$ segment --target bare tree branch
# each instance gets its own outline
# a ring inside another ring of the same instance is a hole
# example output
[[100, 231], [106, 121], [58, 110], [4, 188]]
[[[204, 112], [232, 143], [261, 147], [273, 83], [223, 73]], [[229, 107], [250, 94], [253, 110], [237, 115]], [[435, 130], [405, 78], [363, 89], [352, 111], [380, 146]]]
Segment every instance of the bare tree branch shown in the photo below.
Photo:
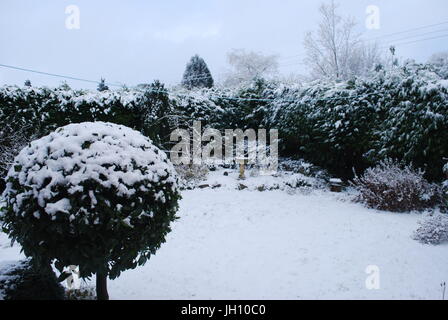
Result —
[[317, 79], [346, 80], [354, 76], [361, 76], [367, 74], [380, 60], [379, 51], [377, 45], [367, 45], [362, 42], [359, 35], [354, 32], [356, 24], [353, 18], [343, 18], [337, 14], [338, 5], [331, 1], [331, 3], [321, 5], [319, 11], [321, 16], [321, 20], [317, 32], [310, 32], [306, 34], [304, 42], [306, 53], [305, 63], [310, 69], [312, 79]]
[[274, 55], [267, 56], [253, 52], [248, 52], [241, 50], [234, 50], [227, 55], [228, 62], [232, 69], [227, 72], [224, 82], [225, 86], [234, 86], [244, 82], [247, 82], [257, 78], [268, 78], [278, 74], [278, 57]]

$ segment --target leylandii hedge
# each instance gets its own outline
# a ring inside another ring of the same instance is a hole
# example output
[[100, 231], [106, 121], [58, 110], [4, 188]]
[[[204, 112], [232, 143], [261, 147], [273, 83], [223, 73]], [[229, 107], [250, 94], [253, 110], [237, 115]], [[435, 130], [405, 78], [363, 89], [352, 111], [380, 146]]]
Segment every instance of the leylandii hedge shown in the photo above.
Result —
[[279, 129], [280, 155], [304, 158], [342, 177], [349, 178], [353, 176], [353, 168], [358, 174], [388, 157], [410, 164], [425, 171], [429, 180], [442, 180], [443, 158], [448, 158], [448, 82], [432, 71], [433, 67], [409, 62], [402, 66], [389, 69], [379, 68], [366, 78], [337, 83], [319, 81], [300, 85], [290, 85], [258, 79], [251, 84], [233, 89], [212, 88], [193, 91], [174, 89], [168, 90], [157, 81], [141, 90], [125, 90], [98, 92], [51, 89], [6, 87], [0, 88], [0, 123], [7, 123], [19, 128], [26, 124], [33, 124], [29, 129], [41, 136], [59, 126], [74, 122], [89, 121], [107, 121], [125, 125], [137, 130], [150, 137], [158, 146], [169, 149], [169, 132], [175, 128], [191, 126], [193, 120], [201, 120], [204, 127], [209, 126], [220, 129], [273, 128]]
[[441, 180], [443, 176], [442, 170], [444, 163], [444, 158], [448, 157], [448, 81], [440, 79], [435, 73], [430, 72], [426, 66], [409, 63], [400, 68], [375, 72], [368, 79], [361, 79], [335, 84], [316, 82], [297, 89], [283, 88], [278, 94], [271, 107], [271, 126], [277, 126], [280, 130], [280, 136], [283, 140], [283, 152], [290, 154], [297, 154], [343, 177], [352, 177], [352, 167], [359, 173], [385, 159], [392, 158], [410, 164], [417, 168], [423, 169], [430, 180]]

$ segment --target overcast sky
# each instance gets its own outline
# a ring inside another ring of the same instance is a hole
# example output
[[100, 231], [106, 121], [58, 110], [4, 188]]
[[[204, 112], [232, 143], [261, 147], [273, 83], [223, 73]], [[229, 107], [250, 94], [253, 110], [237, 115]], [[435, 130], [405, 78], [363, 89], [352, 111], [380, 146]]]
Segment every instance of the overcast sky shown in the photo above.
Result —
[[[188, 1], [174, 0], [157, 1], [143, 0], [118, 1], [82, 0], [63, 1], [59, 0], [0, 0], [0, 63], [36, 70], [95, 80], [105, 77], [108, 82], [124, 83], [130, 86], [158, 79], [168, 84], [174, 84], [180, 81], [186, 63], [192, 55], [197, 53], [205, 59], [213, 75], [218, 79], [226, 67], [226, 53], [233, 48], [242, 48], [267, 54], [278, 54], [282, 73], [307, 73], [301, 63], [304, 54], [302, 43], [306, 31], [314, 30], [319, 20], [318, 10], [319, 0], [192, 0]], [[434, 52], [448, 50], [448, 0], [340, 0], [340, 13], [352, 16], [359, 22], [358, 29], [367, 38], [374, 38], [419, 27], [445, 22], [447, 23], [392, 37], [380, 38], [386, 45], [395, 42], [404, 42], [446, 35], [447, 37], [397, 46], [398, 56], [424, 61]], [[0, 84], [23, 84], [25, 79], [30, 79], [34, 85], [57, 85], [63, 80], [55, 78], [0, 68]], [[380, 30], [370, 30], [365, 27], [366, 7], [375, 4], [380, 10]], [[66, 28], [67, 15], [65, 11], [68, 5], [77, 5], [80, 11], [80, 29], [70, 30]], [[93, 87], [87, 83], [67, 80], [72, 87]]]

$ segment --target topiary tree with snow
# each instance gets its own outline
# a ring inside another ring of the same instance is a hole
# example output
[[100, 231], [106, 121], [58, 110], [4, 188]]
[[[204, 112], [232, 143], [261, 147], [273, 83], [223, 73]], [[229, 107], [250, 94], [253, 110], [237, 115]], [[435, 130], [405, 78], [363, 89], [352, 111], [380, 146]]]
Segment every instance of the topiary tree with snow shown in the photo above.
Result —
[[124, 126], [101, 122], [86, 122], [62, 127], [47, 136], [32, 142], [19, 153], [6, 178], [7, 185], [3, 195], [6, 202], [6, 209], [0, 218], [3, 229], [12, 240], [20, 243], [25, 254], [43, 265], [54, 262], [56, 267], [62, 274], [60, 278], [64, 280], [64, 267], [72, 265], [80, 266], [80, 276], [87, 279], [96, 273], [98, 299], [108, 299], [107, 286], [107, 277], [114, 279], [122, 272], [144, 264], [161, 245], [170, 229], [170, 223], [176, 219], [179, 195], [175, 170], [165, 154], [152, 144], [150, 140], [136, 131]]

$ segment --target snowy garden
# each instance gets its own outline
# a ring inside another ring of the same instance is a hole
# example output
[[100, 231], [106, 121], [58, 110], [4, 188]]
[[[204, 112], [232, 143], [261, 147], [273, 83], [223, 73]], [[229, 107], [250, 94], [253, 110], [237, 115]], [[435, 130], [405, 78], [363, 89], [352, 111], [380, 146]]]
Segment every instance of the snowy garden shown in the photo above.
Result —
[[[448, 52], [435, 54], [425, 62], [401, 59], [393, 42], [378, 43], [358, 36], [355, 20], [338, 14], [338, 4], [329, 1], [318, 8], [320, 23], [303, 37], [303, 63], [308, 69], [308, 74], [279, 75], [278, 57], [234, 48], [227, 55], [229, 68], [218, 82], [202, 57], [196, 54], [188, 61], [180, 84], [156, 80], [130, 85], [97, 81], [0, 63], [0, 68], [87, 83], [98, 88], [72, 87], [66, 81], [52, 87], [26, 80], [23, 86], [6, 82], [0, 88], [0, 300], [65, 300], [178, 299], [182, 300], [411, 299], [445, 300], [448, 267]], [[81, 63], [85, 67], [116, 54], [112, 69], [118, 72], [134, 59], [140, 63], [131, 73], [144, 74], [143, 63], [152, 59], [148, 53], [164, 56], [156, 50], [171, 32], [154, 32], [158, 44], [144, 50], [137, 47], [137, 35], [152, 33], [139, 27], [126, 35], [126, 46], [134, 55], [127, 58], [104, 45], [88, 50], [74, 42], [69, 47], [100, 54]], [[448, 35], [410, 41], [404, 35], [424, 29], [422, 36], [445, 31], [428, 29], [448, 23], [444, 22], [388, 34], [399, 46], [437, 39]], [[67, 7], [67, 32], [80, 29], [80, 11], [76, 4]], [[379, 29], [379, 7], [368, 6], [367, 28]], [[200, 42], [218, 33], [219, 25], [208, 31], [199, 29]], [[262, 36], [280, 35], [273, 20], [269, 32], [256, 31]], [[173, 53], [186, 38], [176, 40], [165, 52]], [[101, 26], [100, 42], [108, 40], [105, 26]], [[183, 33], [197, 30], [188, 26], [178, 29]], [[67, 66], [72, 48], [63, 54]], [[114, 37], [113, 46], [120, 42], [119, 31]], [[68, 38], [66, 33], [50, 39]]]
[[[412, 236], [418, 227], [418, 222], [427, 219], [430, 213], [393, 213], [365, 208], [362, 204], [353, 203], [353, 192], [331, 193], [317, 181], [298, 174], [283, 174], [279, 177], [254, 177], [249, 174], [244, 182], [238, 182], [238, 173], [234, 170], [221, 169], [211, 172], [193, 190], [183, 190], [178, 213], [180, 219], [174, 222], [166, 243], [145, 265], [125, 272], [118, 278], [109, 282], [109, 294], [112, 299], [442, 299], [441, 283], [446, 279], [447, 245], [429, 245], [413, 240]], [[8, 269], [8, 264], [24, 258], [17, 244], [11, 247], [5, 234], [0, 235], [1, 266]], [[368, 266], [378, 266], [380, 273], [379, 290], [369, 290], [366, 286]], [[304, 181], [303, 187], [294, 188], [286, 185], [286, 181]], [[81, 281], [81, 288], [87, 289], [94, 287], [94, 281]], [[244, 183], [248, 189], [238, 190], [239, 183]], [[259, 191], [261, 186], [278, 190]]]
[[[0, 121], [5, 124], [2, 130], [2, 161], [5, 178], [1, 219], [4, 233], [0, 235], [0, 260], [2, 295], [7, 298], [20, 286], [21, 272], [34, 268], [33, 263], [50, 266], [47, 277], [59, 277], [69, 297], [89, 299], [102, 294], [113, 299], [345, 299], [439, 299], [443, 297], [446, 278], [448, 226], [444, 185], [448, 120], [446, 109], [448, 83], [426, 66], [411, 63], [391, 70], [379, 70], [370, 79], [333, 85], [317, 82], [304, 87], [288, 87], [281, 83], [258, 81], [234, 90], [207, 89], [193, 90], [166, 89], [158, 81], [145, 88], [98, 91], [74, 90], [67, 87], [47, 88], [6, 86], [0, 89]], [[175, 128], [188, 128], [196, 120], [202, 121], [205, 128], [278, 128], [280, 133], [278, 173], [266, 176], [255, 166], [245, 166], [242, 180], [239, 164], [173, 166], [169, 159], [172, 142], [165, 137]], [[77, 289], [67, 288], [67, 279], [74, 281], [68, 266], [78, 267]], [[63, 295], [61, 287], [55, 284], [55, 295]]]

